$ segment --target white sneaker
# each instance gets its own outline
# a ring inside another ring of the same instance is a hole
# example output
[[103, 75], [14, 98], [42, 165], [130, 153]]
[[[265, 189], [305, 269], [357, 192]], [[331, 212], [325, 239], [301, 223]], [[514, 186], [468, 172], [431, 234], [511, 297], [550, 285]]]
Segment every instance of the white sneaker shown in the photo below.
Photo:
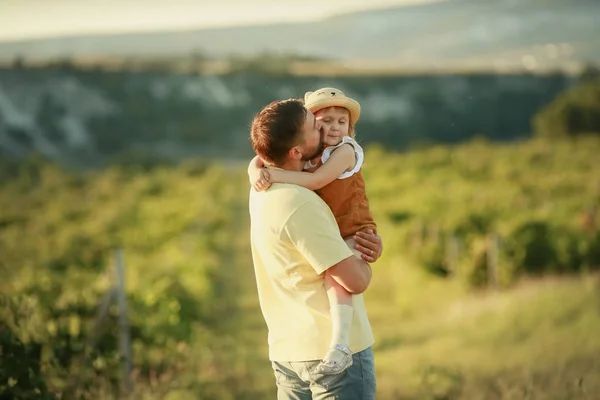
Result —
[[338, 374], [342, 372], [348, 368], [353, 365], [352, 353], [349, 348], [341, 345], [336, 345], [331, 349], [336, 349], [343, 353], [342, 359], [338, 361], [323, 360], [314, 368], [314, 373], [328, 375]]

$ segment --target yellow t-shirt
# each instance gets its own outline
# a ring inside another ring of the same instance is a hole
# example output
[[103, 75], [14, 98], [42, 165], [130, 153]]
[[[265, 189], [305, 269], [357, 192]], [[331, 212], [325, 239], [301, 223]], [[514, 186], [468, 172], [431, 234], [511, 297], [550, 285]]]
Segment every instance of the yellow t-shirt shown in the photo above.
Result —
[[[329, 346], [332, 326], [327, 295], [324, 286], [322, 273], [328, 268], [353, 255], [342, 238], [331, 210], [314, 192], [300, 186], [289, 184], [274, 184], [265, 192], [250, 191], [251, 245], [260, 305], [268, 328], [269, 358], [273, 361], [307, 361], [321, 359], [326, 353]], [[362, 294], [352, 296], [354, 313], [350, 336], [350, 349], [354, 352], [359, 352], [371, 346], [374, 341]]]

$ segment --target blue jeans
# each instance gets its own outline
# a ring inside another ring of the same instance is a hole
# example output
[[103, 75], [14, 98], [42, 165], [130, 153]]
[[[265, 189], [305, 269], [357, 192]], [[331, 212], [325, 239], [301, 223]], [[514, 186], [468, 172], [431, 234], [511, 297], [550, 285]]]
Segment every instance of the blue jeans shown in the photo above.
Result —
[[353, 355], [353, 365], [342, 373], [334, 375], [313, 374], [312, 372], [320, 360], [300, 362], [272, 362], [277, 386], [277, 400], [324, 400], [329, 399], [352, 400], [375, 400], [376, 383], [373, 350], [369, 348]]

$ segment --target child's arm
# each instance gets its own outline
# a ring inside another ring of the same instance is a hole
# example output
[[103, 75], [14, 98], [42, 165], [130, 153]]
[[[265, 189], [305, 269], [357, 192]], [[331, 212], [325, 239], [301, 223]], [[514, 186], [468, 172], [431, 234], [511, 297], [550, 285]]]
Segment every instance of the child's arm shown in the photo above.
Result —
[[336, 179], [346, 171], [354, 167], [356, 161], [354, 148], [350, 144], [345, 144], [333, 151], [330, 158], [319, 168], [313, 173], [296, 171], [269, 169], [270, 183], [292, 183], [306, 188], [312, 190], [317, 190], [328, 184]]
[[264, 168], [265, 164], [259, 156], [255, 156], [251, 161], [248, 167], [247, 173], [248, 173], [250, 183], [256, 191], [262, 191], [267, 189], [271, 186], [270, 179], [270, 175], [266, 168]]
[[251, 185], [253, 183], [252, 178], [258, 175], [260, 170], [261, 169], [265, 166], [263, 161], [262, 161], [258, 155], [257, 154], [250, 162], [247, 170], [250, 180]]

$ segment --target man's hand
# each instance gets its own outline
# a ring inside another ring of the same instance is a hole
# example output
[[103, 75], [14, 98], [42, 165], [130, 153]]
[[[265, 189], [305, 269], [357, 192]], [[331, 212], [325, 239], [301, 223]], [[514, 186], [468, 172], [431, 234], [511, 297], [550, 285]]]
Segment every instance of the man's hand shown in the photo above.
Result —
[[374, 234], [373, 230], [369, 229], [366, 233], [360, 231], [355, 234], [354, 239], [356, 243], [355, 247], [358, 251], [362, 253], [362, 259], [370, 263], [377, 261], [381, 255], [383, 251], [383, 247], [382, 240], [378, 235]]

